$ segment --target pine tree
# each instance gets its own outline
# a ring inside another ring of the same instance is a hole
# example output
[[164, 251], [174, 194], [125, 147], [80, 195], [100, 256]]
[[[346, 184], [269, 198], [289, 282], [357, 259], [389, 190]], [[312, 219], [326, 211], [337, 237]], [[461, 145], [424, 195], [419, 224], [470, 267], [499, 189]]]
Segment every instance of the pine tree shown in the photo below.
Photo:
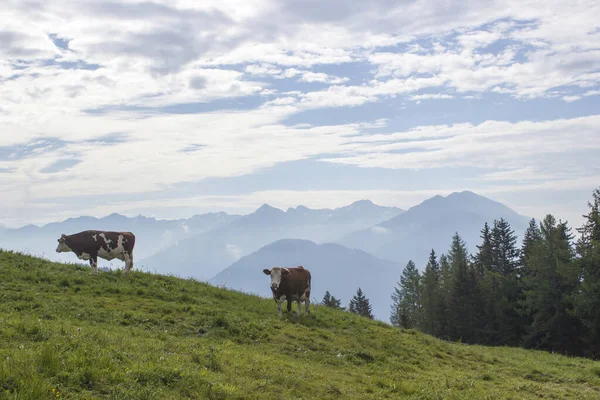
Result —
[[440, 268], [439, 297], [439, 313], [438, 318], [439, 336], [445, 339], [450, 339], [451, 321], [449, 314], [449, 308], [451, 281], [451, 274], [450, 265], [446, 254], [442, 253], [439, 260]]
[[420, 314], [420, 301], [419, 297], [420, 287], [420, 278], [419, 273], [412, 259], [407, 264], [402, 273], [399, 284], [395, 289], [392, 298], [393, 302], [390, 320], [393, 325], [400, 326], [404, 328], [414, 328], [418, 325]]
[[359, 287], [356, 294], [350, 301], [349, 307], [349, 311], [371, 319], [375, 318], [372, 313], [372, 308], [369, 301], [366, 297], [362, 291], [360, 287]]
[[456, 232], [452, 239], [452, 244], [448, 256], [451, 272], [449, 297], [448, 299], [449, 315], [451, 323], [450, 330], [450, 338], [457, 339], [467, 342], [471, 341], [475, 335], [475, 317], [473, 299], [475, 283], [468, 264], [468, 256], [465, 243]]
[[571, 310], [573, 308], [572, 299], [579, 287], [579, 272], [573, 259], [574, 253], [571, 242], [572, 236], [566, 223], [559, 222], [551, 215], [547, 215], [540, 225], [541, 240], [532, 246], [526, 258], [526, 268], [527, 273], [524, 278], [525, 288], [525, 305], [532, 322], [524, 341], [526, 347], [550, 350], [579, 356], [583, 353], [582, 342], [582, 330], [581, 321], [572, 315]]
[[502, 218], [498, 221], [494, 221], [494, 226], [491, 233], [492, 265], [490, 266], [491, 270], [500, 274], [503, 276], [508, 276], [514, 273], [518, 266], [519, 249], [517, 247], [517, 238], [507, 221]]
[[[485, 278], [482, 284], [485, 299], [484, 303], [485, 313], [481, 315], [482, 322], [481, 329], [486, 332], [482, 337], [485, 343], [496, 345], [517, 345], [523, 334], [523, 320], [518, 310], [522, 294], [518, 272], [519, 264], [519, 250], [516, 245], [517, 238], [507, 221], [501, 218], [499, 221], [495, 220], [491, 231], [489, 244], [483, 243], [481, 248], [489, 251], [487, 264], [485, 268]], [[480, 258], [486, 258], [479, 252]]]
[[576, 244], [576, 250], [579, 257], [579, 270], [581, 274], [581, 289], [575, 299], [576, 313], [581, 319], [586, 328], [585, 340], [587, 349], [585, 354], [591, 357], [600, 357], [600, 187], [592, 193], [593, 201], [587, 203], [590, 210], [588, 214], [583, 216], [585, 220], [583, 226], [577, 230], [581, 235]]
[[328, 290], [326, 292], [321, 303], [323, 305], [332, 308], [338, 309], [342, 309], [341, 305], [341, 301], [330, 294]]
[[422, 279], [421, 303], [422, 307], [422, 331], [436, 336], [441, 334], [440, 319], [441, 301], [440, 296], [441, 292], [440, 288], [441, 276], [440, 266], [436, 257], [435, 251], [432, 248]]
[[484, 275], [485, 270], [490, 270], [492, 267], [493, 257], [492, 240], [492, 236], [491, 231], [487, 222], [486, 222], [481, 232], [482, 245], [477, 245], [478, 252], [475, 257], [475, 263], [479, 272], [480, 276]]
[[526, 263], [525, 261], [527, 257], [531, 255], [534, 247], [538, 245], [541, 239], [541, 232], [534, 217], [529, 222], [528, 228], [526, 230], [524, 234], [520, 255], [520, 263], [523, 267]]

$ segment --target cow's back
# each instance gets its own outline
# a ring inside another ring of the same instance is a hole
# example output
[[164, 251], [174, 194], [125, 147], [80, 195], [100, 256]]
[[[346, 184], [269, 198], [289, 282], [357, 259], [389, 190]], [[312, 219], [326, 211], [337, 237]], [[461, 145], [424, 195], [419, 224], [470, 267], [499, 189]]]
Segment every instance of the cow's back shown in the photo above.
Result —
[[[129, 253], [132, 253], [135, 243], [135, 235], [131, 232], [104, 231], [98, 230], [87, 230], [69, 236], [69, 241], [73, 247], [80, 251], [88, 253], [96, 253], [100, 250], [110, 251], [117, 248], [120, 243], [124, 250]], [[120, 240], [121, 235], [123, 239]]]
[[300, 266], [295, 268], [288, 268], [290, 273], [282, 277], [282, 284], [284, 291], [288, 291], [292, 294], [302, 295], [308, 290], [310, 290], [311, 275], [309, 271]]

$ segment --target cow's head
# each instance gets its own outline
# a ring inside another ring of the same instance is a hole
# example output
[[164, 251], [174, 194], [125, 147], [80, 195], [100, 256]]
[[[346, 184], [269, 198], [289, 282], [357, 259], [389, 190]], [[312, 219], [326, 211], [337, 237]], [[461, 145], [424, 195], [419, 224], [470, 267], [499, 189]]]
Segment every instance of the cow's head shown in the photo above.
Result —
[[288, 269], [287, 268], [273, 267], [271, 270], [265, 269], [263, 271], [266, 275], [270, 275], [271, 277], [271, 289], [276, 290], [279, 288], [281, 281], [282, 277], [289, 274], [290, 273]]
[[58, 243], [56, 250], [57, 253], [66, 252], [72, 251], [71, 250], [67, 245], [65, 242], [66, 239], [66, 235], [64, 234], [63, 233], [59, 239], [57, 239]]

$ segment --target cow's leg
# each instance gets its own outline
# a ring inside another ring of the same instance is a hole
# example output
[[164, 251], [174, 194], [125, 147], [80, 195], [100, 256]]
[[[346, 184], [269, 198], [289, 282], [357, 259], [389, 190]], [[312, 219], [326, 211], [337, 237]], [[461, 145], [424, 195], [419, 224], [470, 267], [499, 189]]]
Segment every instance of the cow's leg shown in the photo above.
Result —
[[284, 301], [280, 300], [276, 300], [277, 303], [278, 313], [279, 318], [282, 318], [282, 302]]
[[90, 258], [90, 264], [92, 268], [92, 274], [96, 275], [98, 274], [97, 257], [94, 257]]
[[310, 290], [306, 290], [304, 295], [305, 309], [306, 314], [310, 314], [309, 306], [310, 304]]
[[290, 313], [291, 313], [292, 303], [292, 299], [290, 298], [288, 299], [287, 300], [287, 312]]
[[296, 300], [297, 304], [297, 311], [299, 317], [301, 314], [301, 305], [302, 301], [301, 297], [298, 297], [297, 302]]
[[126, 252], [124, 255], [125, 267], [124, 274], [129, 274], [129, 273], [133, 267], [133, 256], [132, 252], [131, 254]]

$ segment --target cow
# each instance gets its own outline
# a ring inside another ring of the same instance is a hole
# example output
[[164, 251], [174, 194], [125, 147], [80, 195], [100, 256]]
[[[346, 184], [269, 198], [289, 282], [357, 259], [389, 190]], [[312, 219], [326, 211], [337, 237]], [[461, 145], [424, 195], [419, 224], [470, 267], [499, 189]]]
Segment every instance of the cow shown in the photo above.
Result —
[[279, 318], [283, 317], [282, 316], [281, 304], [287, 299], [287, 312], [291, 313], [291, 305], [292, 301], [296, 301], [298, 306], [298, 316], [301, 315], [301, 303], [305, 302], [305, 313], [310, 314], [309, 308], [310, 302], [311, 280], [311, 275], [309, 271], [301, 266], [293, 268], [289, 268], [273, 267], [271, 270], [267, 269], [263, 269], [264, 274], [272, 276], [270, 285], [273, 297], [277, 305]]
[[125, 262], [124, 274], [128, 274], [133, 267], [133, 251], [135, 243], [135, 237], [133, 233], [129, 232], [119, 232], [92, 230], [87, 230], [75, 234], [69, 235], [62, 234], [58, 241], [57, 253], [68, 252], [74, 252], [80, 260], [89, 260], [92, 270], [92, 274], [98, 274], [97, 257], [107, 260], [118, 259]]

